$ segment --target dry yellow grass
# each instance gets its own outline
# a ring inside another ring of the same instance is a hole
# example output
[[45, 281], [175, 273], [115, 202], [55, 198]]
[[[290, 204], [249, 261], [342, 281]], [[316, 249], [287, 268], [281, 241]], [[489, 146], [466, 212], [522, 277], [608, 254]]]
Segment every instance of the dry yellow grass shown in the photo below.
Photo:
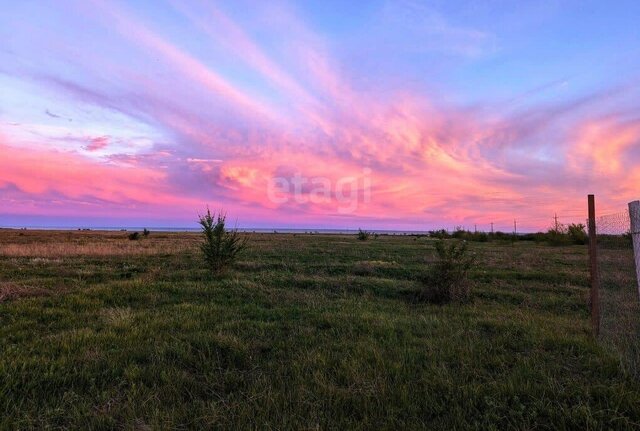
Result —
[[128, 240], [126, 232], [101, 232], [97, 231], [83, 232], [65, 232], [53, 231], [49, 232], [0, 230], [0, 256], [12, 257], [55, 258], [77, 256], [124, 256], [167, 254], [174, 254], [193, 249], [198, 239], [196, 235], [187, 233], [157, 234], [135, 241]]

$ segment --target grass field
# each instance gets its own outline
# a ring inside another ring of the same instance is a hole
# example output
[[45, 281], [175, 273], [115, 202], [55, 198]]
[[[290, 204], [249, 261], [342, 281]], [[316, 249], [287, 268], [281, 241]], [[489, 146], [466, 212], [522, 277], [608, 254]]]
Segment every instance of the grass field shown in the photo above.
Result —
[[[471, 275], [475, 284], [471, 303], [436, 305], [414, 303], [412, 294], [421, 286], [418, 280], [433, 259], [433, 240], [408, 236], [386, 236], [359, 242], [354, 236], [255, 234], [237, 266], [221, 278], [213, 279], [202, 265], [196, 234], [153, 233], [140, 241], [128, 241], [124, 232], [49, 232], [0, 230], [0, 428], [164, 429], [207, 428], [262, 429], [638, 429], [640, 425], [640, 384], [615, 342], [598, 342], [591, 336], [587, 305], [588, 291], [587, 250], [585, 246], [552, 247], [531, 242], [470, 244], [481, 264]], [[609, 259], [624, 259], [624, 253], [615, 252]]]

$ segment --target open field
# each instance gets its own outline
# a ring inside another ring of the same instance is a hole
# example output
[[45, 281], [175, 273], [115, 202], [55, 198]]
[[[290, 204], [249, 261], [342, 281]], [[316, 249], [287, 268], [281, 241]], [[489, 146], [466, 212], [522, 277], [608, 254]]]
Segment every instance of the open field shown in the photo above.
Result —
[[[433, 259], [433, 240], [406, 236], [386, 236], [359, 242], [354, 236], [251, 234], [250, 249], [227, 275], [214, 280], [202, 265], [196, 234], [153, 233], [140, 241], [128, 241], [124, 232], [49, 232], [0, 230], [0, 428], [154, 429], [158, 428], [315, 429], [638, 429], [640, 425], [640, 383], [614, 343], [596, 342], [591, 335], [587, 308], [588, 288], [587, 251], [585, 246], [552, 247], [531, 242], [471, 243], [471, 249], [480, 256], [480, 265], [473, 273], [473, 300], [465, 304], [432, 305], [415, 303], [411, 298], [420, 285], [418, 279]], [[626, 259], [625, 252], [614, 252], [608, 259]]]

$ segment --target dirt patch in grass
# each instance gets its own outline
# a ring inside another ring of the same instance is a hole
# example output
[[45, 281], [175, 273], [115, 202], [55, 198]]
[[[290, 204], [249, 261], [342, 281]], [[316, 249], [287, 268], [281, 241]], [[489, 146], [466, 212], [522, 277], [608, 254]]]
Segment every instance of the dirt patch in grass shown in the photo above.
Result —
[[0, 303], [6, 302], [22, 298], [39, 297], [51, 295], [53, 291], [36, 287], [26, 286], [22, 286], [8, 282], [0, 282]]

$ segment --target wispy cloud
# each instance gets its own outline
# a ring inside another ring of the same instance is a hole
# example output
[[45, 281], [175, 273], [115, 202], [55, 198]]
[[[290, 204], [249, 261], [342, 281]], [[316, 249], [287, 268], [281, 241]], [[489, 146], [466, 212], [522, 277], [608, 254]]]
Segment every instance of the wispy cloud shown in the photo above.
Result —
[[386, 41], [397, 49], [418, 51], [431, 50], [467, 57], [475, 57], [493, 52], [497, 49], [498, 45], [496, 36], [488, 32], [471, 27], [453, 23], [437, 10], [423, 2], [412, 0], [402, 0], [400, 1], [388, 1], [382, 9], [379, 18], [381, 24], [393, 26], [397, 31]]

